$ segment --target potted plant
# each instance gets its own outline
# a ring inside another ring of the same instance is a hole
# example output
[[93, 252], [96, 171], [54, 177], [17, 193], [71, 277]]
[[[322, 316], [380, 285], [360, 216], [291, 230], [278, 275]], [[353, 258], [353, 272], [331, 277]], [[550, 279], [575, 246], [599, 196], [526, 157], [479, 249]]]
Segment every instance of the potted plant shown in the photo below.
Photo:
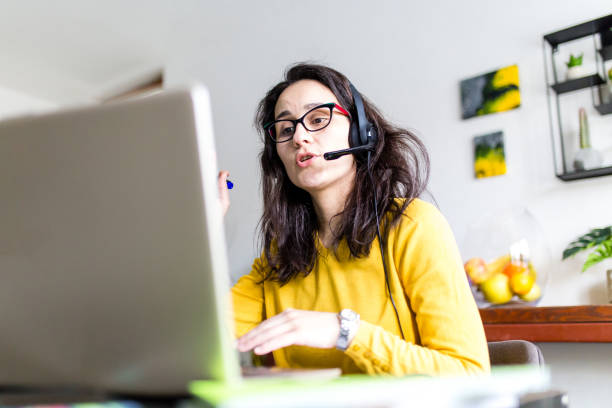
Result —
[[[577, 253], [586, 250], [591, 250], [582, 268], [582, 272], [604, 260], [612, 258], [612, 225], [607, 227], [594, 229], [571, 242], [563, 252], [563, 260], [573, 256]], [[608, 269], [606, 273], [607, 277], [608, 301], [612, 304], [612, 269]]]
[[569, 80], [580, 78], [586, 76], [585, 73], [584, 68], [582, 64], [583, 60], [583, 54], [575, 56], [572, 54], [570, 54], [570, 58], [568, 62], [566, 62], [567, 68], [566, 78]]

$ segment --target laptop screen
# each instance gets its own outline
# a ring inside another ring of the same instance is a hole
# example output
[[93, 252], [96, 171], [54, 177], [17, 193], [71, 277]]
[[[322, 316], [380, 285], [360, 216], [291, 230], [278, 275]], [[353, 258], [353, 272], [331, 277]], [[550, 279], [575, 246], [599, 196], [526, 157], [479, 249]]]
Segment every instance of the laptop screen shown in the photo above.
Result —
[[70, 386], [123, 392], [161, 394], [186, 392], [188, 382], [197, 379], [235, 380], [239, 369], [227, 322], [229, 279], [221, 212], [217, 197], [215, 152], [209, 98], [205, 88], [198, 87], [188, 90], [169, 91], [134, 100], [0, 122], [0, 190], [2, 195], [0, 217], [0, 268], [3, 283], [0, 287], [0, 362], [0, 386], [11, 385], [41, 387]]

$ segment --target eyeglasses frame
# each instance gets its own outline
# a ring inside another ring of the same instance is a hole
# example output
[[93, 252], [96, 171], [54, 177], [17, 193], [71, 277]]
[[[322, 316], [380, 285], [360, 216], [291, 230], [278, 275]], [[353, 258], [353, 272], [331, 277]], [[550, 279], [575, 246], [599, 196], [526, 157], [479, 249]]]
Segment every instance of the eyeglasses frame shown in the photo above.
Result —
[[[280, 119], [270, 122], [264, 126], [264, 131], [266, 131], [273, 142], [277, 143], [284, 143], [292, 140], [294, 135], [297, 128], [298, 123], [301, 123], [305, 130], [309, 132], [316, 132], [324, 129], [330, 125], [333, 114], [334, 108], [339, 110], [338, 111], [342, 114], [350, 118], [352, 118], [348, 111], [338, 104], [332, 102], [330, 103], [322, 104], [312, 108], [305, 113], [298, 119]], [[313, 111], [323, 107], [330, 108], [330, 121], [323, 127], [319, 129], [313, 130], [308, 129], [303, 120], [309, 114]], [[272, 129], [275, 123], [279, 122], [282, 121], [289, 121], [293, 123], [295, 130], [292, 136], [285, 140], [279, 141], [272, 135]]]

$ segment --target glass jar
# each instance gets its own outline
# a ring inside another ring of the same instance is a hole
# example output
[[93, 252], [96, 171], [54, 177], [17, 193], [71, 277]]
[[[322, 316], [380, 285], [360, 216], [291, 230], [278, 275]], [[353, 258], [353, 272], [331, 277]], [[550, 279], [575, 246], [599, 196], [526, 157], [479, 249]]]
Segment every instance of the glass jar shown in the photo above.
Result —
[[461, 247], [464, 264], [472, 292], [479, 308], [507, 306], [536, 306], [544, 295], [548, 285], [551, 260], [551, 252], [540, 225], [532, 214], [525, 208], [517, 208], [498, 213], [492, 213], [479, 217], [478, 221], [469, 226]]

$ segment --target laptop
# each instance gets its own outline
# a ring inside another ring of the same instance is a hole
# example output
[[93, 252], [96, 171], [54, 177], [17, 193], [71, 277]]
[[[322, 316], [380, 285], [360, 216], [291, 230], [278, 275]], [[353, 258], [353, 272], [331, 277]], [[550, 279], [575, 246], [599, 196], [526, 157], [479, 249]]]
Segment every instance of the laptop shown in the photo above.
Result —
[[229, 277], [222, 213], [217, 198], [217, 171], [209, 95], [203, 86], [171, 91], [127, 101], [0, 121], [0, 312], [0, 390], [13, 388], [48, 389], [67, 387], [133, 394], [185, 394], [190, 380], [209, 379], [230, 382], [240, 379], [240, 368], [230, 328]]

